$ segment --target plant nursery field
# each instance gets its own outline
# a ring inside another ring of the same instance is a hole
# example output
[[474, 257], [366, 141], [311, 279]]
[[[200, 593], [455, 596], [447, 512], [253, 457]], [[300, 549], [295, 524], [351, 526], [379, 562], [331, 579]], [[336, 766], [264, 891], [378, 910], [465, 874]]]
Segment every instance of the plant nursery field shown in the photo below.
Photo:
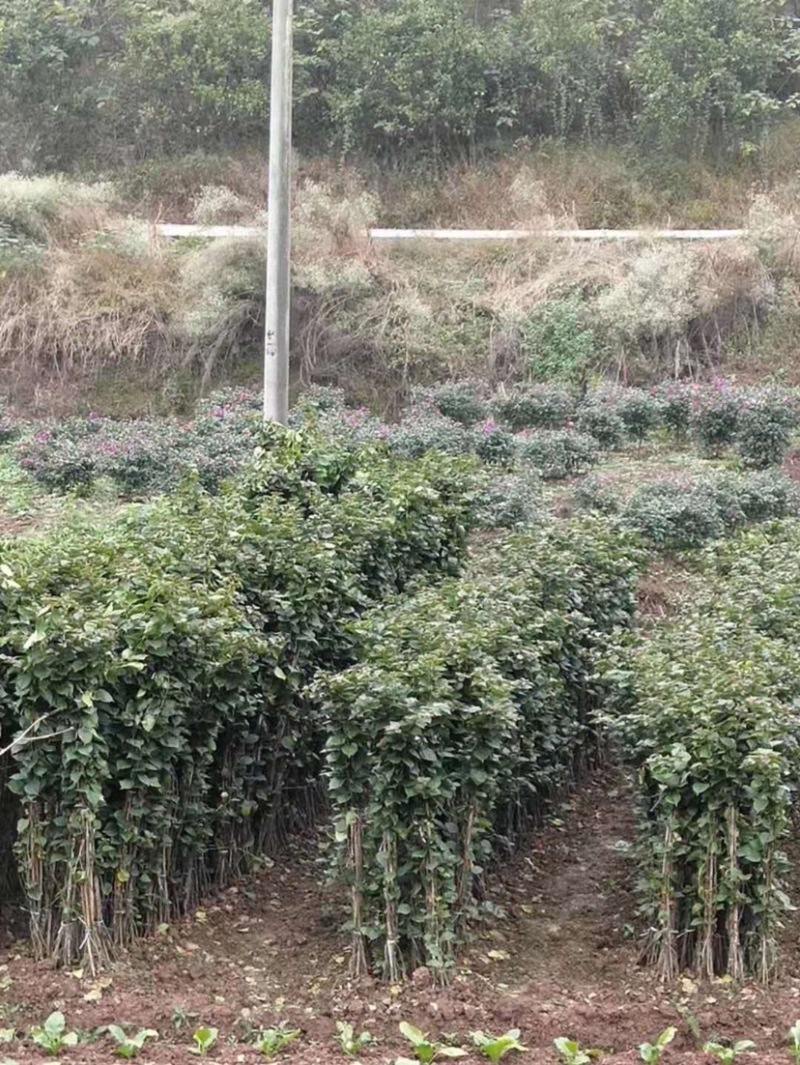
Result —
[[285, 429], [260, 425], [258, 397], [239, 390], [214, 394], [184, 419], [116, 420], [97, 414], [35, 422], [6, 406], [0, 421], [0, 1063], [191, 1060], [398, 1063], [454, 1059], [579, 1064], [800, 1061], [796, 769], [800, 738], [798, 392], [775, 385], [741, 386], [720, 380], [641, 389], [451, 384], [419, 391], [391, 424], [328, 388], [304, 393]]

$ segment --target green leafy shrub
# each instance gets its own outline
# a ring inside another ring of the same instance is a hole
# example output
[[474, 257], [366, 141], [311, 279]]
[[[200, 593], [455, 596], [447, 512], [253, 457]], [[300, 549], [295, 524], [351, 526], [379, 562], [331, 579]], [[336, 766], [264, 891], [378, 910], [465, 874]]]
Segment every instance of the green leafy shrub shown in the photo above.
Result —
[[761, 469], [782, 463], [790, 445], [798, 419], [796, 398], [792, 393], [773, 389], [751, 390], [745, 397], [739, 414], [736, 437], [737, 450], [746, 466]]
[[[797, 491], [788, 479], [776, 473], [766, 472], [747, 475], [728, 474], [712, 475], [696, 479], [666, 480], [644, 485], [636, 491], [621, 510], [623, 522], [654, 546], [670, 550], [698, 548], [707, 540], [734, 533], [745, 525], [784, 517], [798, 513], [800, 502]], [[597, 501], [597, 509], [607, 509], [607, 496]]]
[[696, 548], [708, 540], [722, 536], [725, 527], [719, 507], [712, 492], [697, 487], [690, 482], [663, 481], [644, 486], [636, 491], [625, 507], [622, 516], [624, 523], [650, 543], [662, 549], [675, 550]]
[[[708, 554], [706, 562], [717, 578], [692, 611], [658, 628], [637, 646], [627, 670], [630, 686], [612, 716], [624, 748], [637, 765], [641, 784], [642, 885], [648, 957], [667, 979], [688, 968], [707, 978], [725, 973], [738, 980], [747, 972], [767, 980], [776, 965], [776, 933], [788, 902], [781, 883], [787, 867], [782, 844], [789, 828], [794, 772], [800, 733], [794, 708], [800, 689], [800, 676], [794, 651], [800, 628], [796, 591], [798, 527], [790, 522], [747, 533]], [[621, 682], [615, 693], [626, 692]]]
[[617, 412], [600, 403], [591, 400], [581, 405], [578, 411], [575, 424], [579, 431], [595, 438], [602, 449], [610, 450], [620, 447], [623, 442], [625, 434], [625, 425]]
[[[208, 889], [243, 874], [290, 833], [314, 820], [319, 808], [322, 724], [307, 689], [317, 671], [351, 661], [351, 620], [382, 597], [400, 591], [417, 575], [457, 572], [463, 558], [473, 466], [441, 455], [409, 462], [374, 448], [352, 449], [317, 436], [273, 428], [265, 433], [252, 466], [235, 491], [211, 497], [194, 485], [98, 527], [73, 525], [33, 540], [11, 540], [1, 544], [0, 728], [5, 737], [47, 716], [46, 739], [15, 750], [9, 786], [22, 805], [17, 863], [29, 900], [31, 936], [36, 954], [97, 966], [113, 948], [187, 911]], [[35, 864], [28, 861], [32, 838], [37, 840]]]
[[0, 398], [0, 446], [6, 445], [17, 439], [21, 431], [21, 425], [12, 408], [8, 407]]
[[565, 389], [549, 385], [531, 385], [526, 387], [514, 389], [510, 394], [494, 399], [493, 410], [499, 422], [513, 432], [534, 428], [559, 428], [575, 413], [576, 402], [571, 393]]
[[53, 492], [84, 491], [90, 487], [97, 475], [97, 457], [94, 450], [82, 440], [76, 441], [64, 435], [58, 435], [42, 429], [30, 440], [21, 442], [17, 450], [17, 456], [20, 466], [31, 474], [45, 488]]
[[473, 508], [473, 522], [479, 528], [496, 528], [509, 529], [544, 520], [541, 486], [541, 480], [534, 470], [521, 470], [517, 472], [503, 473], [493, 476], [475, 492]]
[[584, 380], [595, 360], [596, 339], [587, 318], [584, 304], [577, 296], [548, 301], [536, 308], [521, 325], [522, 354], [528, 375], [535, 380], [550, 382], [579, 383]]
[[688, 435], [693, 402], [697, 389], [696, 385], [675, 381], [670, 381], [662, 384], [654, 390], [661, 410], [661, 417], [664, 425], [670, 432], [676, 441], [684, 441]]
[[508, 468], [513, 465], [517, 452], [517, 438], [511, 433], [503, 429], [492, 420], [490, 418], [474, 431], [474, 451], [482, 461], [489, 465]]
[[616, 404], [616, 410], [624, 425], [627, 435], [639, 445], [657, 428], [662, 424], [662, 407], [657, 397], [641, 389], [635, 388], [628, 388], [621, 392]]
[[545, 480], [556, 480], [584, 473], [598, 462], [598, 445], [594, 438], [584, 433], [570, 429], [559, 430], [537, 430], [519, 435], [519, 456], [521, 461], [529, 463], [537, 469]]
[[456, 382], [438, 386], [432, 389], [426, 390], [424, 394], [442, 415], [468, 427], [485, 419], [488, 411], [487, 404], [482, 397], [482, 391], [486, 388], [479, 382]]
[[622, 503], [613, 483], [609, 479], [594, 475], [589, 475], [578, 482], [573, 490], [574, 497], [581, 507], [609, 515], [618, 513], [621, 508]]
[[593, 680], [596, 654], [633, 617], [636, 554], [628, 540], [596, 521], [587, 525], [523, 534], [478, 560], [464, 580], [452, 579], [368, 614], [357, 626], [358, 663], [318, 681], [329, 725], [326, 753], [340, 859], [352, 879], [353, 968], [359, 974], [376, 964], [387, 979], [398, 979], [411, 958], [446, 979], [467, 919], [477, 911], [472, 881], [490, 858], [494, 834], [512, 839], [540, 812], [548, 797], [590, 761], [598, 742], [591, 711], [604, 700]]
[[720, 381], [710, 387], [697, 391], [693, 398], [690, 420], [690, 432], [703, 451], [712, 456], [719, 456], [725, 448], [733, 444], [738, 429], [741, 406], [741, 393]]
[[444, 416], [432, 409], [420, 408], [409, 412], [400, 424], [392, 429], [388, 445], [399, 454], [410, 458], [419, 457], [429, 451], [435, 451], [451, 455], [465, 455], [473, 450], [474, 441], [471, 432], [459, 422]]

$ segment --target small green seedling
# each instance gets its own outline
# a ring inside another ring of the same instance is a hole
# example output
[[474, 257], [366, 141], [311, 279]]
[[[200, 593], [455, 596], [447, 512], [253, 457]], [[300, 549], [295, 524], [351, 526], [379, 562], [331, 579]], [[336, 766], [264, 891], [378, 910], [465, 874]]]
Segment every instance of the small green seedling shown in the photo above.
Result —
[[471, 1033], [473, 1043], [481, 1054], [492, 1062], [496, 1062], [512, 1051], [524, 1052], [527, 1048], [519, 1041], [521, 1033], [519, 1029], [512, 1029], [500, 1036], [493, 1036], [481, 1031]]
[[193, 1012], [187, 1010], [181, 1006], [175, 1006], [172, 1012], [172, 1021], [176, 1030], [179, 1030], [193, 1020], [197, 1020], [199, 1015]]
[[148, 1039], [158, 1039], [158, 1032], [152, 1029], [140, 1029], [134, 1036], [128, 1036], [119, 1025], [108, 1025], [108, 1031], [117, 1045], [114, 1053], [123, 1058], [128, 1059], [135, 1057], [145, 1044]]
[[662, 1055], [666, 1046], [673, 1041], [677, 1031], [675, 1027], [670, 1026], [661, 1033], [654, 1043], [644, 1043], [639, 1046], [639, 1054], [641, 1061], [648, 1065], [657, 1065], [661, 1060]]
[[257, 1035], [254, 1045], [266, 1058], [270, 1059], [274, 1057], [286, 1046], [299, 1036], [299, 1030], [290, 1029], [282, 1024], [262, 1031]]
[[372, 1035], [367, 1031], [363, 1031], [359, 1034], [356, 1033], [352, 1024], [342, 1021], [337, 1021], [336, 1026], [337, 1030], [337, 1034], [336, 1038], [339, 1045], [344, 1054], [350, 1057], [356, 1057], [360, 1050], [372, 1042]]
[[750, 1040], [740, 1040], [730, 1047], [726, 1047], [718, 1043], [712, 1042], [707, 1042], [703, 1048], [704, 1052], [714, 1057], [723, 1065], [731, 1065], [739, 1055], [747, 1052], [755, 1048], [755, 1043]]
[[564, 1065], [589, 1065], [602, 1055], [602, 1051], [596, 1048], [583, 1049], [576, 1040], [560, 1037], [554, 1040], [554, 1045], [559, 1054]]
[[12, 1042], [16, 1036], [16, 1030], [13, 1028], [0, 1028], [0, 1044], [7, 1044]]
[[77, 1032], [67, 1032], [65, 1017], [60, 1011], [55, 1011], [48, 1016], [43, 1026], [31, 1028], [30, 1033], [31, 1040], [48, 1055], [55, 1056], [64, 1048], [76, 1046], [78, 1039]]
[[218, 1040], [219, 1030], [213, 1027], [201, 1026], [194, 1031], [193, 1036], [194, 1046], [190, 1047], [190, 1052], [198, 1056], [205, 1056]]
[[[417, 1061], [424, 1063], [429, 1063], [442, 1058], [460, 1058], [466, 1056], [466, 1051], [458, 1047], [446, 1046], [436, 1042], [432, 1042], [429, 1037], [420, 1030], [406, 1022], [402, 1022], [399, 1026], [401, 1033], [411, 1044]], [[399, 1058], [394, 1065], [414, 1065], [413, 1059]]]
[[790, 1048], [795, 1064], [800, 1065], [800, 1020], [797, 1020], [789, 1032]]

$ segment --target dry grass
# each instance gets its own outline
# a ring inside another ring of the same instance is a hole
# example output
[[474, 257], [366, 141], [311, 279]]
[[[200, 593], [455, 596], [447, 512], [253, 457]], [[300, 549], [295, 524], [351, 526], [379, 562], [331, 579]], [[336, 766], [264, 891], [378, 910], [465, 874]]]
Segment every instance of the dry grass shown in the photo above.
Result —
[[[779, 190], [769, 198], [735, 177], [693, 174], [695, 193], [716, 198], [720, 210], [708, 223], [738, 223], [748, 216], [754, 236], [746, 242], [673, 247], [645, 241], [636, 244], [560, 243], [540, 238], [508, 246], [371, 246], [365, 235], [378, 222], [491, 226], [674, 223], [690, 220], [660, 213], [669, 197], [632, 178], [619, 154], [550, 148], [536, 153], [526, 150], [484, 167], [461, 167], [430, 178], [366, 174], [322, 160], [297, 163], [294, 221], [294, 354], [296, 379], [336, 381], [364, 400], [392, 405], [411, 384], [470, 374], [502, 379], [522, 372], [520, 337], [529, 319], [548, 301], [579, 298], [596, 335], [598, 358], [625, 380], [645, 382], [677, 371], [791, 374], [800, 328], [800, 242], [790, 200]], [[257, 360], [263, 337], [264, 241], [166, 245], [124, 218], [131, 207], [174, 220], [259, 221], [266, 179], [260, 160], [194, 159], [132, 175], [115, 201], [107, 187], [0, 178], [0, 214], [39, 239], [38, 258], [0, 266], [0, 362], [5, 390], [26, 406], [70, 405], [111, 380], [136, 380], [140, 394], [179, 382], [191, 391], [219, 378], [242, 377]]]

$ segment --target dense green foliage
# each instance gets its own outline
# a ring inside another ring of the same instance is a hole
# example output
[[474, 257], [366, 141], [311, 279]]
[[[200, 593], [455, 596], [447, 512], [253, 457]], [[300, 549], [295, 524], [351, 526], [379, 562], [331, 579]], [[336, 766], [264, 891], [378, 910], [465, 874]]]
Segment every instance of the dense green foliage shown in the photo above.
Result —
[[[459, 0], [410, 0], [376, 4], [358, 0], [315, 0], [297, 10], [296, 130], [301, 146], [360, 152], [392, 159], [410, 150], [434, 157], [528, 137], [600, 139], [622, 134], [673, 153], [749, 154], [755, 150], [771, 119], [785, 109], [794, 92], [795, 32], [778, 0], [676, 0], [644, 8], [630, 0], [524, 0], [518, 5], [468, 5]], [[65, 167], [91, 156], [105, 162], [198, 149], [211, 150], [262, 142], [266, 126], [269, 38], [268, 16], [258, 0], [109, 0], [51, 4], [50, 0], [2, 0], [0, 7], [0, 165]], [[588, 349], [544, 353], [567, 377], [580, 372], [592, 338], [586, 334]], [[539, 322], [529, 332], [531, 365], [542, 367]]]
[[641, 786], [641, 856], [648, 955], [668, 979], [687, 967], [709, 977], [725, 973], [737, 978], [750, 971], [765, 979], [774, 973], [776, 933], [788, 902], [781, 883], [787, 861], [782, 849], [797, 783], [796, 763], [800, 724], [797, 713], [800, 679], [795, 652], [798, 630], [797, 561], [800, 529], [794, 522], [746, 534], [709, 554], [707, 564], [717, 577], [710, 592], [678, 620], [660, 626], [634, 649], [632, 660], [613, 676], [621, 692], [626, 674], [630, 691], [612, 717], [625, 750], [638, 763]]
[[353, 960], [356, 973], [378, 964], [389, 979], [422, 963], [447, 977], [467, 920], [478, 906], [474, 889], [491, 857], [519, 839], [543, 805], [596, 758], [601, 743], [592, 716], [604, 698], [594, 679], [598, 651], [613, 642], [616, 629], [630, 626], [635, 604], [636, 553], [631, 542], [596, 519], [583, 525], [523, 534], [477, 560], [467, 574], [374, 610], [358, 624], [359, 663], [322, 681], [329, 732], [327, 745], [328, 783], [336, 817], [341, 862], [352, 882]]
[[765, 471], [749, 475], [735, 474], [712, 474], [694, 479], [660, 480], [643, 485], [622, 505], [601, 490], [591, 505], [607, 512], [618, 510], [623, 524], [638, 534], [644, 542], [658, 549], [679, 550], [696, 548], [711, 540], [731, 535], [747, 525], [797, 515], [800, 510], [800, 498], [793, 483], [777, 472]]
[[[135, 510], [99, 528], [79, 525], [36, 540], [7, 539], [0, 542], [0, 734], [5, 738], [31, 728], [34, 742], [17, 746], [4, 773], [21, 809], [15, 855], [28, 901], [32, 939], [37, 955], [96, 966], [105, 959], [110, 941], [123, 942], [182, 913], [210, 889], [250, 869], [288, 833], [316, 818], [320, 799], [321, 721], [306, 688], [318, 669], [346, 665], [353, 647], [347, 624], [375, 600], [402, 589], [415, 574], [457, 571], [464, 550], [466, 469], [445, 457], [407, 463], [373, 448], [355, 450], [292, 432], [268, 433], [247, 478], [234, 491], [210, 498], [192, 484], [148, 509]], [[0, 841], [4, 863], [9, 860], [10, 837]]]

